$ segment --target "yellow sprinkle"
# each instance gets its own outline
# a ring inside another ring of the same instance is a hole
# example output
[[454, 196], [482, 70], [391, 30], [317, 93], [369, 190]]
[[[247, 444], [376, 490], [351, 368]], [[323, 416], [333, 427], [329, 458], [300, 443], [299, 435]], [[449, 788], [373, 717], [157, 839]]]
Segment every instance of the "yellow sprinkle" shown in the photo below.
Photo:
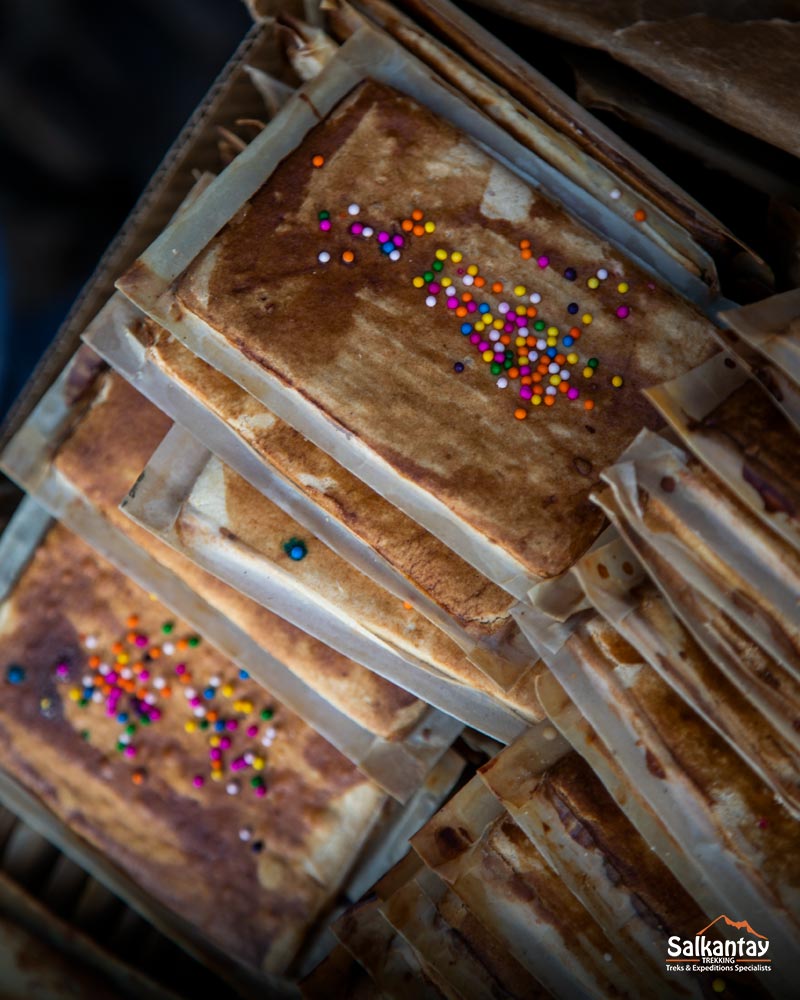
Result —
[[583, 324], [587, 325], [591, 324], [593, 319], [592, 315], [587, 313], [582, 316], [582, 320]]
[[522, 347], [526, 345], [526, 339], [523, 337], [519, 337], [515, 339], [515, 346], [518, 347]]
[[253, 703], [249, 700], [244, 700], [240, 702], [241, 707], [240, 710], [246, 714], [250, 714], [253, 710]]
[[466, 270], [467, 274], [473, 276], [477, 275], [479, 270], [476, 265], [469, 265]]
[[241, 711], [242, 701], [237, 699], [238, 700], [234, 701], [233, 706], [232, 706], [234, 711]]
[[425, 283], [423, 278], [420, 276], [416, 276], [418, 277], [414, 277], [412, 283], [414, 287], [419, 288], [424, 287]]
[[[221, 770], [212, 770], [211, 775], [211, 779], [215, 781], [219, 781], [223, 779], [224, 775]], [[212, 763], [218, 763], [217, 761]]]
[[187, 733], [191, 733], [196, 731], [197, 726], [195, 722], [190, 720], [185, 723], [184, 728]]
[[504, 323], [502, 319], [496, 319], [493, 323], [494, 328], [497, 330], [502, 330], [504, 326]]
[[521, 297], [526, 294], [526, 290], [525, 286], [517, 285], [514, 289], [514, 293], [517, 297]]
[[613, 386], [617, 388], [621, 387], [623, 384], [623, 378], [618, 375], [614, 375], [611, 380]]
[[116, 660], [117, 664], [124, 666], [128, 664], [130, 660], [129, 655], [125, 653], [117, 654]]
[[431, 234], [435, 231], [435, 224], [431, 221], [429, 221], [424, 224], [424, 228], [426, 233]]
[[575, 353], [571, 353], [567, 355], [567, 361], [571, 364], [577, 363], [578, 359], [578, 355]]
[[474, 324], [474, 330], [477, 332], [481, 332], [485, 329], [485, 325], [482, 322], [478, 322]]
[[547, 328], [547, 333], [548, 337], [557, 337], [559, 333], [559, 329], [554, 326], [550, 326], [552, 327]]
[[588, 366], [583, 369], [583, 375], [586, 379], [593, 377], [594, 373], [594, 369]]
[[252, 766], [254, 770], [258, 771], [263, 770], [265, 764], [265, 760], [260, 757], [255, 757], [252, 762]]
[[534, 395], [531, 400], [531, 403], [535, 406], [540, 405], [541, 403], [541, 396], [539, 395]]
[[441, 285], [446, 288], [452, 285], [452, 279], [448, 277], [445, 277], [441, 279]]
[[69, 696], [70, 700], [77, 702], [80, 698], [81, 694], [80, 690], [76, 688], [72, 688], [69, 692]]
[[486, 362], [491, 362], [494, 357], [494, 352], [490, 350], [487, 350], [482, 353], [482, 359]]
[[597, 289], [600, 283], [598, 278], [594, 277], [588, 278], [587, 284], [590, 289]]
[[526, 307], [522, 306], [517, 306], [515, 309], [516, 314], [522, 316], [526, 315]]
[[215, 735], [210, 737], [209, 742], [210, 747], [216, 747], [220, 746], [221, 738]]
[[490, 312], [482, 314], [482, 322], [486, 325], [490, 325], [494, 321], [494, 317]]
[[617, 287], [617, 291], [622, 294], [627, 293], [629, 289], [629, 285], [625, 282], [621, 282]]
[[549, 380], [551, 385], [555, 386], [559, 385], [562, 380], [560, 376], [555, 374], [551, 376]]
[[229, 698], [233, 695], [234, 691], [233, 685], [228, 684], [224, 684], [220, 690], [222, 695]]
[[443, 261], [447, 259], [447, 252], [443, 249], [440, 248], [435, 251], [435, 258], [438, 260]]
[[456, 251], [451, 254], [451, 259], [454, 263], [458, 263], [462, 261], [463, 256], [461, 252]]
[[158, 600], [157, 594], [153, 593], [149, 593], [148, 596], [150, 600], [154, 602]]
[[557, 338], [553, 337], [548, 337], [547, 340], [547, 346], [549, 347], [553, 347], [557, 346]]

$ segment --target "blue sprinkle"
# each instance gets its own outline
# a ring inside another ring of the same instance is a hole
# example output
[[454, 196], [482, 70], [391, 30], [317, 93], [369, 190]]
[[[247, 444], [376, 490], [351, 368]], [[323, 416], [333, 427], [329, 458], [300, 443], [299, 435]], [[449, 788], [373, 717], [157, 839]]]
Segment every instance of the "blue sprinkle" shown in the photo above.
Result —
[[461, 362], [456, 362], [454, 365], [454, 371], [457, 373], [462, 373], [464, 370], [464, 364]]
[[307, 554], [307, 546], [301, 539], [291, 538], [283, 546], [284, 552], [294, 561], [301, 561]]
[[381, 246], [382, 251], [387, 254], [392, 252], [395, 248], [394, 242], [390, 241], [385, 241]]
[[549, 347], [545, 352], [549, 357], [554, 358], [558, 352], [557, 348], [553, 347]]
[[567, 307], [567, 311], [571, 314], [576, 314], [580, 308], [577, 303], [571, 302]]
[[564, 277], [568, 280], [572, 281], [576, 279], [578, 273], [572, 268], [567, 268], [564, 272]]
[[210, 686], [204, 690], [203, 694], [205, 698], [209, 700], [214, 698], [216, 693], [216, 689], [214, 687]]
[[18, 685], [24, 682], [26, 675], [25, 668], [17, 664], [12, 664], [7, 668], [6, 677], [7, 681], [12, 684]]
[[490, 307], [488, 303], [481, 303], [479, 306], [479, 312], [483, 314], [490, 312]]
[[245, 680], [249, 679], [249, 673], [245, 670], [240, 668], [239, 673], [239, 678], [243, 680]]
[[461, 333], [466, 336], [472, 332], [472, 325], [468, 323], [464, 323], [461, 327]]
[[214, 723], [214, 730], [217, 732], [223, 732], [226, 727], [225, 721], [219, 720]]
[[123, 712], [116, 715], [116, 719], [118, 723], [123, 724], [128, 722], [129, 716], [127, 712]]
[[562, 341], [563, 345], [566, 347], [571, 347], [574, 343], [574, 338], [571, 336], [565, 336]]

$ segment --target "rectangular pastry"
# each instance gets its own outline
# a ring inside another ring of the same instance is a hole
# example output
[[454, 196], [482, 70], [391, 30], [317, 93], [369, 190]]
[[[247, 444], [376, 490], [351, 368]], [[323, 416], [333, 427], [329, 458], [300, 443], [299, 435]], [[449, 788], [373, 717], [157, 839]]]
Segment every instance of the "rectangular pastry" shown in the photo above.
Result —
[[[604, 519], [587, 498], [601, 469], [615, 459], [642, 426], [659, 422], [639, 390], [694, 366], [714, 352], [708, 320], [461, 133], [421, 105], [380, 83], [361, 83], [288, 154], [259, 190], [205, 247], [181, 248], [175, 261], [193, 257], [158, 303], [148, 300], [153, 284], [145, 257], [118, 284], [126, 294], [233, 377], [369, 484], [422, 523], [494, 580], [522, 598], [532, 583], [564, 572], [600, 532]], [[227, 171], [196, 205], [195, 219], [212, 203], [218, 219]], [[251, 146], [248, 166], [270, 139], [269, 129]], [[169, 230], [158, 246], [172, 245]]]
[[0, 767], [41, 800], [54, 815], [98, 851], [111, 856], [120, 870], [180, 919], [196, 926], [213, 946], [255, 970], [287, 971], [309, 928], [332, 899], [379, 812], [385, 795], [315, 732], [170, 615], [166, 609], [102, 559], [79, 538], [57, 524], [47, 534], [0, 611], [2, 649], [0, 719]]

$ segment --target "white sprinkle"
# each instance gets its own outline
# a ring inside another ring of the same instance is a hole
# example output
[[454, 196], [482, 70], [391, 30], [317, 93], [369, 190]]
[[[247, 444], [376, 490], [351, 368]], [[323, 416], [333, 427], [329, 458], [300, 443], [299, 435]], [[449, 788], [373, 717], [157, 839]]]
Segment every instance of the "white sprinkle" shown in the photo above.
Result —
[[526, 327], [520, 327], [517, 331], [517, 336], [523, 337], [527, 337], [529, 334], [529, 329]]
[[126, 732], [124, 732], [119, 735], [119, 742], [126, 745], [130, 743], [131, 735]]
[[498, 341], [501, 335], [499, 330], [492, 330], [489, 335], [489, 339], [494, 342]]
[[147, 693], [143, 700], [148, 704], [153, 705], [156, 703], [157, 699], [156, 695], [152, 693]]
[[541, 338], [536, 341], [536, 346], [538, 350], [542, 351], [546, 349], [548, 345], [546, 339]]
[[551, 362], [548, 366], [548, 370], [549, 374], [556, 374], [559, 372], [560, 368], [559, 364], [555, 363], [556, 362]]
[[252, 765], [254, 758], [254, 754], [248, 750], [243, 756], [244, 760], [248, 765]]
[[197, 718], [203, 718], [206, 714], [206, 709], [202, 706], [198, 706], [194, 708], [193, 713]]
[[248, 828], [240, 828], [239, 835], [240, 839], [244, 842], [250, 841], [252, 835], [252, 831]]
[[508, 383], [508, 379], [502, 375], [499, 379], [498, 377], [496, 384], [499, 389], [503, 389], [507, 387]]
[[108, 664], [103, 663], [99, 666], [98, 671], [101, 675], [106, 676], [110, 672], [110, 668]]
[[239, 785], [234, 782], [229, 782], [226, 786], [226, 790], [229, 795], [234, 795], [238, 794], [239, 790]]
[[162, 690], [166, 685], [166, 680], [162, 677], [156, 677], [153, 681], [153, 686], [158, 690]]
[[528, 358], [530, 362], [535, 362], [539, 357], [538, 351], [529, 351]]
[[395, 249], [390, 252], [388, 256], [391, 261], [398, 261], [401, 257], [401, 253], [399, 249]]
[[614, 200], [618, 200], [621, 196], [621, 190], [614, 188], [610, 193], [610, 197]]
[[208, 679], [208, 684], [213, 687], [219, 687], [221, 683], [221, 679], [215, 675]]
[[426, 305], [429, 307], [434, 307], [438, 301], [434, 295], [430, 295], [426, 297]]
[[566, 369], [561, 369], [560, 373], [559, 373], [562, 379], [567, 381], [570, 377], [570, 371]]
[[529, 296], [529, 301], [534, 304], [538, 304], [541, 300], [541, 295], [538, 293], [534, 293]]
[[611, 962], [612, 960], [612, 955], [609, 953], [605, 953], [603, 957], [606, 962]]
[[359, 214], [360, 210], [360, 206], [354, 203], [353, 203], [348, 206], [348, 211], [349, 215], [354, 216]]
[[82, 680], [83, 687], [93, 687], [93, 679], [90, 675], [85, 675]]
[[277, 731], [274, 727], [270, 727], [266, 732], [265, 735], [269, 737], [270, 739], [274, 739], [277, 735]]
[[474, 282], [474, 277], [469, 274], [465, 274], [462, 278], [462, 283], [466, 286], [472, 286]]
[[92, 695], [91, 700], [95, 703], [100, 703], [105, 699], [101, 691], [95, 690]]
[[547, 387], [545, 391], [547, 395], [556, 395], [557, 391], [556, 387], [551, 385]]
[[330, 262], [331, 257], [330, 253], [326, 251], [323, 251], [318, 254], [318, 261], [323, 264]]
[[367, 226], [365, 226], [362, 231], [362, 236], [366, 238], [371, 238], [374, 234], [374, 228]]
[[457, 291], [453, 286], [449, 286], [445, 289], [445, 293], [448, 298], [457, 297]]
[[169, 642], [165, 642], [162, 646], [162, 650], [165, 655], [170, 656], [175, 652], [175, 647], [173, 643]]
[[498, 311], [502, 316], [509, 312], [510, 307], [507, 302], [501, 302], [498, 306]]
[[263, 746], [269, 747], [273, 744], [274, 740], [273, 738], [265, 734], [261, 741]]
[[187, 700], [190, 700], [196, 696], [197, 692], [193, 687], [187, 687], [184, 692]]
[[97, 647], [98, 643], [97, 637], [93, 635], [88, 635], [85, 640], [85, 646], [89, 649], [93, 649]]
[[120, 670], [120, 676], [124, 679], [130, 679], [133, 675], [132, 669], [125, 667]]
[[601, 280], [607, 279], [608, 275], [608, 271], [602, 267], [596, 272], [596, 276]]

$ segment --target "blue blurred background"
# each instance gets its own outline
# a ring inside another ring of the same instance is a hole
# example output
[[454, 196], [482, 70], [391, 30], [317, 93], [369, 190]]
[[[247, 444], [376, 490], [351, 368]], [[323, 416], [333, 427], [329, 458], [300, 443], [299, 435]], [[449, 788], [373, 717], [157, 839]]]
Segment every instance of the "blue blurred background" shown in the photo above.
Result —
[[240, 0], [0, 0], [0, 417], [6, 412], [105, 248], [125, 218], [160, 159], [252, 22]]

